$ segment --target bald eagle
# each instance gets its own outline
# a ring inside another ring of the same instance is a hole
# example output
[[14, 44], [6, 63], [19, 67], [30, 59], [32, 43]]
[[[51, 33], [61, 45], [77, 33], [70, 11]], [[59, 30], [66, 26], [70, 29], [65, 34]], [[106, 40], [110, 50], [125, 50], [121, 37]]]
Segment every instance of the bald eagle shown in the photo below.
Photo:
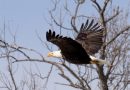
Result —
[[48, 57], [55, 57], [62, 58], [71, 63], [76, 64], [106, 64], [109, 66], [111, 65], [105, 60], [99, 59], [93, 56], [92, 55], [98, 52], [101, 47], [103, 43], [103, 32], [104, 28], [103, 28], [97, 23], [94, 24], [94, 20], [92, 20], [89, 24], [89, 20], [87, 20], [85, 24], [83, 22], [82, 24], [78, 34], [75, 40], [71, 39], [73, 38], [68, 37], [64, 37], [60, 35], [55, 33], [55, 31], [52, 31], [50, 30], [46, 32], [46, 37], [47, 41], [48, 41], [58, 46], [60, 49], [59, 51], [55, 51], [51, 52], [48, 53]]

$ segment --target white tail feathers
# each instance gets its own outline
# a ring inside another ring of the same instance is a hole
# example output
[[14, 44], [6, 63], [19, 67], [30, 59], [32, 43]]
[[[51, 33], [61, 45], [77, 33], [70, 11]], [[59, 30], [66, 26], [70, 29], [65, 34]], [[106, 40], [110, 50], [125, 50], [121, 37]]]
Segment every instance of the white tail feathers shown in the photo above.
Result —
[[105, 64], [109, 66], [111, 66], [111, 65], [108, 61], [96, 58], [96, 57], [90, 55], [91, 61], [92, 59], [91, 64], [97, 64], [101, 65]]

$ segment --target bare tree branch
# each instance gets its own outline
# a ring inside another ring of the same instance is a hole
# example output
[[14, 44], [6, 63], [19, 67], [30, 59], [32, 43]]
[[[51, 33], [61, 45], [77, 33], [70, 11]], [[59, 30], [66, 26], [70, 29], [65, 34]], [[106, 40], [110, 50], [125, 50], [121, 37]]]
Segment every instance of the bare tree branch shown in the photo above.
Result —
[[121, 31], [108, 42], [107, 42], [105, 46], [109, 45], [111, 43], [122, 34], [126, 31], [128, 31], [130, 28], [130, 26], [125, 27], [127, 28], [123, 28], [125, 29]]

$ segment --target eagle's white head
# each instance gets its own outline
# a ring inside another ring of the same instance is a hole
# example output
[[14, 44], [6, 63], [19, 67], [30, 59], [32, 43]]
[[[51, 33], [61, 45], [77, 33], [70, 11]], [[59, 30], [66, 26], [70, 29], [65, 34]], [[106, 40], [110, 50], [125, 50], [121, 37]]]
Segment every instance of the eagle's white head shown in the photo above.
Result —
[[50, 57], [62, 58], [62, 56], [61, 51], [52, 51], [54, 52], [49, 52], [47, 56]]

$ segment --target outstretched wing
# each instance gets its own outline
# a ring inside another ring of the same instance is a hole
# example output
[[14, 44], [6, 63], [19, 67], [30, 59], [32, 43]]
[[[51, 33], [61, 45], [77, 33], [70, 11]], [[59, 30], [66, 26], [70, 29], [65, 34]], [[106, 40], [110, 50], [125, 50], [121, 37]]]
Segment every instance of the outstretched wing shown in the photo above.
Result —
[[98, 51], [101, 47], [103, 43], [103, 34], [104, 28], [100, 25], [97, 23], [94, 24], [94, 20], [92, 20], [89, 24], [89, 20], [88, 19], [84, 25], [84, 22], [81, 26], [80, 31], [76, 38], [76, 41], [80, 43], [81, 45], [82, 43], [82, 45], [88, 54], [92, 55], [93, 54], [97, 53]]
[[73, 40], [73, 39], [66, 37], [64, 37], [58, 34], [56, 35], [54, 30], [53, 33], [50, 29], [47, 33], [46, 31], [46, 37], [47, 41], [48, 41], [56, 45], [61, 49], [70, 48], [72, 48], [73, 44], [73, 43], [77, 44], [76, 41]]
[[79, 50], [84, 51], [85, 51], [81, 44], [80, 44], [76, 41], [70, 38], [61, 36], [58, 34], [56, 35], [54, 31], [53, 32], [50, 30], [46, 33], [46, 37], [47, 41], [48, 41], [56, 45], [60, 48], [63, 53], [67, 53], [70, 54], [68, 53], [75, 54], [79, 52], [81, 51]]

